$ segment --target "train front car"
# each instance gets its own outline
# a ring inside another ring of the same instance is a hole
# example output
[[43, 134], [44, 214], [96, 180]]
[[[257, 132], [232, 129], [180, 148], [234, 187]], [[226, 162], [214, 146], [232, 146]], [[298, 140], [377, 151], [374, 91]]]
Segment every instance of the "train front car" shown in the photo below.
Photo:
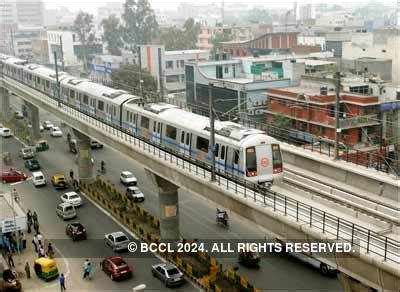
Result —
[[241, 145], [244, 152], [244, 159], [245, 179], [266, 186], [270, 186], [274, 183], [277, 183], [282, 178], [283, 172], [283, 166], [282, 157], [278, 141], [267, 135], [259, 133], [260, 134], [255, 134], [249, 135], [242, 141]]

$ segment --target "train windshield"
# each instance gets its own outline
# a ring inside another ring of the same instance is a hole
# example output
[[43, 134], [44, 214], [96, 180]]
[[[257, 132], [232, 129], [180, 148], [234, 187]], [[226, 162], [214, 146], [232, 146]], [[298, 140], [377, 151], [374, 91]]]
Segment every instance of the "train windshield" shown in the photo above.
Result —
[[255, 147], [250, 147], [246, 149], [246, 172], [247, 176], [255, 176], [257, 171], [257, 163]]

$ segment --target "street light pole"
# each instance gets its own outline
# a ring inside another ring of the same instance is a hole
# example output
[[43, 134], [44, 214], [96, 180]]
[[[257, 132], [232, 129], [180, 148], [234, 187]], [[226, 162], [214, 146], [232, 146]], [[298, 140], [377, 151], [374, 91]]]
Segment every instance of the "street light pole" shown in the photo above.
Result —
[[341, 76], [340, 72], [336, 72], [335, 85], [336, 96], [335, 107], [335, 157], [334, 155], [335, 160], [339, 160], [339, 143], [341, 130], [340, 127], [340, 119], [339, 115], [340, 109], [340, 92], [341, 80]]
[[209, 108], [210, 128], [210, 139], [211, 159], [211, 180], [212, 182], [216, 181], [215, 164], [215, 130], [214, 109], [214, 105], [212, 93], [213, 85], [212, 83], [209, 83]]

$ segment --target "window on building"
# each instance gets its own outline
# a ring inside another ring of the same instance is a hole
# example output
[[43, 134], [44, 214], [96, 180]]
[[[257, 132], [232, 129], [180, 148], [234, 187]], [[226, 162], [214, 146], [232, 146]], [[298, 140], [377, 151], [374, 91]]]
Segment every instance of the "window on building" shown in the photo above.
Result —
[[172, 83], [179, 82], [180, 78], [180, 75], [169, 75], [167, 76], [166, 77], [166, 83]]
[[179, 68], [180, 66], [180, 61], [178, 60], [176, 60], [176, 68]]
[[225, 66], [224, 71], [225, 74], [228, 74], [229, 72], [229, 67], [227, 66]]
[[166, 64], [166, 69], [173, 69], [173, 61], [167, 61]]
[[171, 139], [176, 140], [177, 130], [175, 127], [168, 125], [166, 125], [166, 136]]
[[209, 140], [202, 137], [197, 137], [197, 139], [196, 148], [204, 152], [208, 152], [209, 142]]
[[184, 60], [180, 60], [180, 67], [183, 68], [184, 66]]
[[141, 124], [140, 124], [142, 128], [149, 129], [150, 122], [149, 118], [148, 118], [144, 116], [142, 116], [141, 119]]

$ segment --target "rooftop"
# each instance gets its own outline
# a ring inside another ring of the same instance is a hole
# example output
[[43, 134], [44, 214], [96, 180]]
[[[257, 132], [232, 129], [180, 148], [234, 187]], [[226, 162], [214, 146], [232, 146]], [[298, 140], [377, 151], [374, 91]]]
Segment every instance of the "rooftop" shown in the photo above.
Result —
[[181, 50], [165, 51], [165, 55], [174, 55], [191, 54], [196, 54], [205, 53], [209, 53], [209, 51], [207, 50], [198, 50], [195, 49], [191, 50]]

